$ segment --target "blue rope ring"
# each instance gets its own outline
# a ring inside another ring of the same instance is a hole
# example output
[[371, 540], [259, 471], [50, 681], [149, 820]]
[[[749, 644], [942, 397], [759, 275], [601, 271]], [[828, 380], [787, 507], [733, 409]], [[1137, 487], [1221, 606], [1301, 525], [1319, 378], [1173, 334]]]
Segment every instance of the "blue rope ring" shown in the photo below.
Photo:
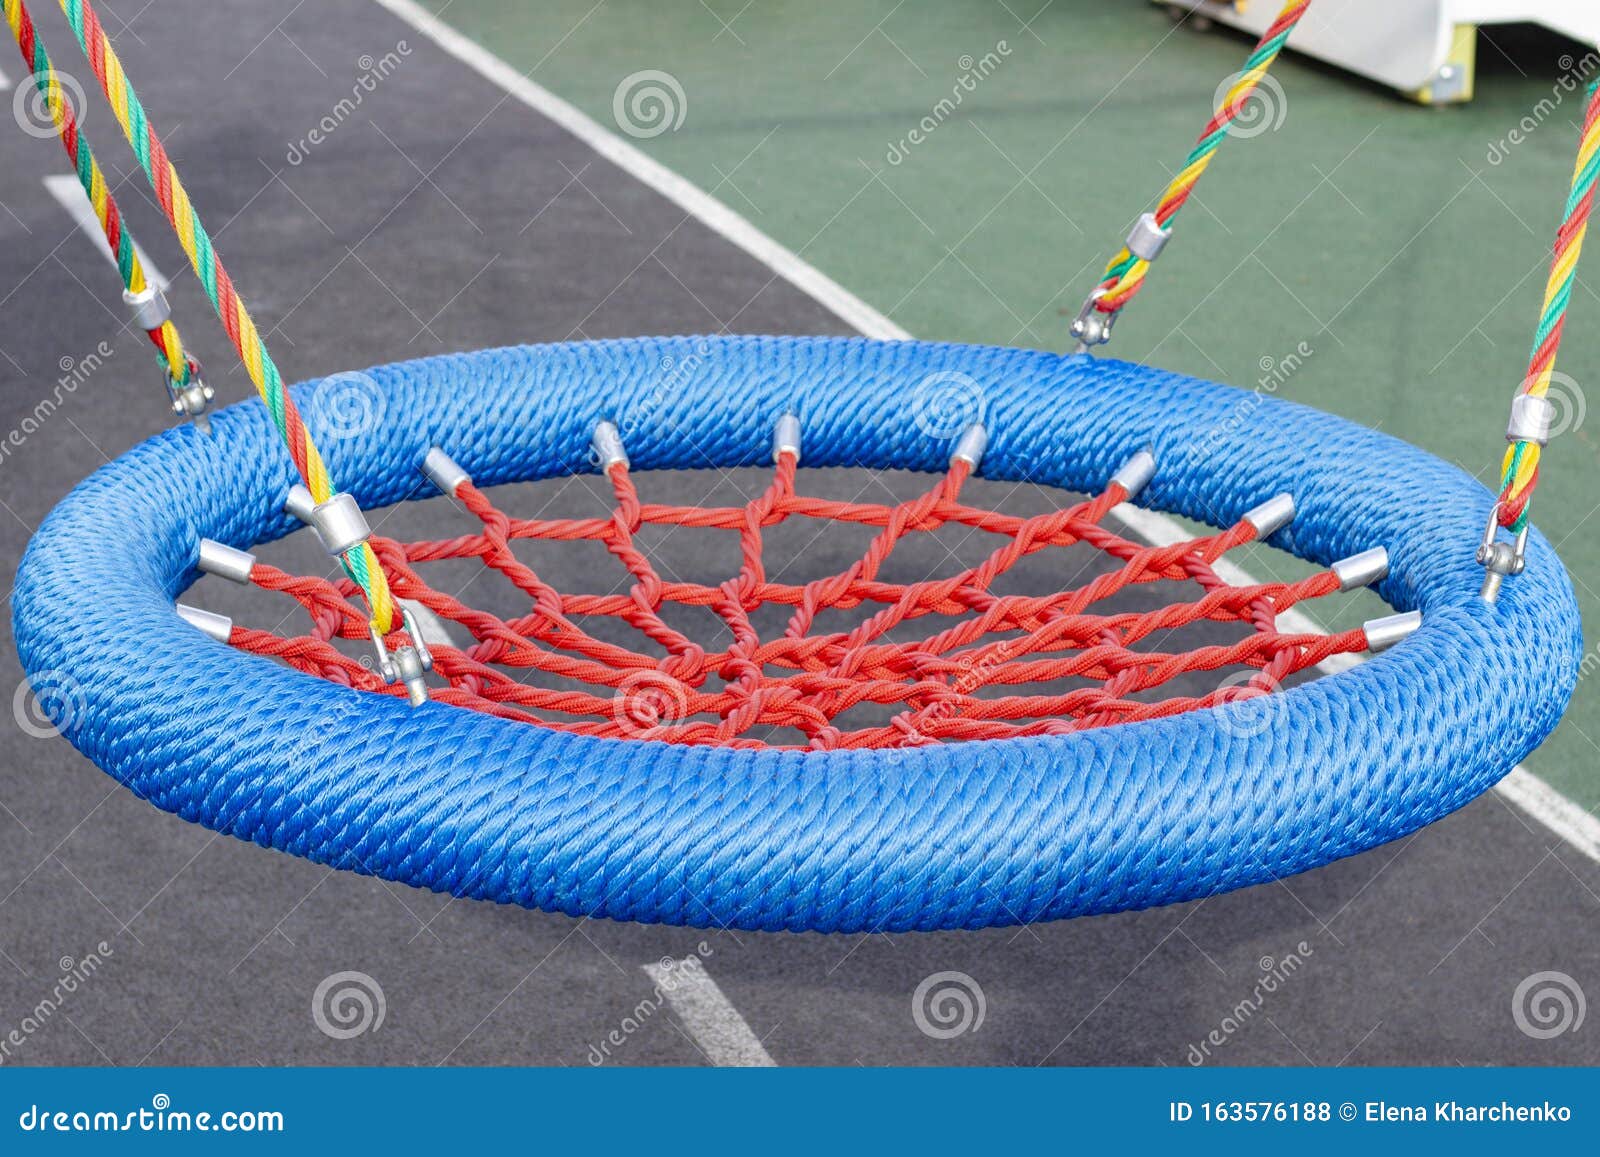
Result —
[[1411, 832], [1476, 798], [1555, 727], [1575, 683], [1582, 640], [1574, 595], [1549, 542], [1533, 534], [1526, 569], [1492, 606], [1480, 602], [1473, 549], [1493, 496], [1459, 469], [1386, 436], [1305, 407], [1134, 365], [1009, 349], [827, 338], [633, 339], [497, 350], [397, 364], [369, 371], [385, 413], [359, 436], [329, 439], [314, 382], [296, 388], [333, 473], [369, 510], [415, 493], [425, 450], [439, 444], [484, 486], [588, 471], [588, 437], [602, 417], [620, 425], [635, 469], [765, 465], [777, 416], [800, 413], [807, 465], [943, 470], [952, 439], [925, 432], [917, 391], [954, 381], [983, 399], [990, 440], [981, 473], [1093, 492], [1139, 447], [1153, 446], [1160, 468], [1141, 502], [1218, 525], [1283, 489], [1295, 493], [1301, 513], [1273, 542], [1319, 564], [1386, 544], [1394, 569], [1379, 591], [1394, 607], [1424, 612], [1422, 630], [1372, 662], [1282, 693], [1275, 727], [1241, 736], [1213, 710], [1061, 736], [882, 751], [744, 751], [581, 737], [431, 703], [420, 708], [328, 683], [214, 642], [175, 617], [173, 599], [192, 582], [199, 537], [247, 547], [296, 528], [280, 508], [292, 471], [262, 405], [236, 405], [216, 415], [211, 439], [179, 427], [136, 447], [75, 488], [33, 538], [12, 599], [19, 652], [36, 688], [53, 683], [62, 732], [104, 770], [158, 806], [208, 827], [317, 861], [441, 891], [585, 916], [757, 929], [848, 931], [979, 927], [1122, 910], [1196, 898], [1302, 871]]

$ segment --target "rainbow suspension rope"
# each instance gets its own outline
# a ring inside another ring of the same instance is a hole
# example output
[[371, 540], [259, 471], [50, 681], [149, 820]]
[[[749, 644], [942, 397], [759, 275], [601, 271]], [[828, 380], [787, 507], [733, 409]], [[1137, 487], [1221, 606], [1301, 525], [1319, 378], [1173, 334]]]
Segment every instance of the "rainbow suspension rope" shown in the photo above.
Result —
[[[1591, 86], [1571, 188], [1557, 235], [1529, 369], [1514, 398], [1507, 430], [1508, 447], [1503, 461], [1501, 488], [1476, 556], [1486, 571], [1482, 594], [1487, 601], [1494, 601], [1504, 578], [1523, 571], [1532, 494], [1538, 483], [1542, 450], [1551, 435], [1555, 408], [1548, 398], [1582, 248], [1600, 174], [1600, 81]], [[1497, 531], [1503, 526], [1515, 535], [1514, 542], [1500, 542]]]
[[[365, 522], [350, 496], [335, 491], [324, 463], [254, 323], [238, 295], [162, 143], [152, 126], [92, 6], [85, 0], [60, 0], [60, 5], [192, 265], [286, 445], [310, 499], [298, 512], [311, 518], [324, 544], [363, 594], [370, 614], [369, 629], [379, 644], [381, 666], [387, 677], [393, 665], [382, 641], [401, 625], [386, 577], [368, 540]], [[403, 652], [414, 651], [409, 643], [397, 639]]]
[[165, 362], [166, 386], [176, 412], [192, 418], [201, 430], [209, 429], [205, 413], [213, 394], [200, 377], [198, 363], [186, 353], [178, 331], [170, 317], [170, 308], [160, 287], [149, 283], [137, 249], [87, 140], [82, 135], [74, 113], [23, 0], [3, 0], [4, 13], [26, 64], [104, 234], [124, 283], [124, 298], [140, 328], [145, 331]]
[[1240, 72], [1233, 81], [1182, 168], [1166, 188], [1155, 211], [1141, 215], [1123, 247], [1107, 266], [1101, 280], [1084, 304], [1071, 328], [1079, 354], [1108, 341], [1119, 313], [1140, 290], [1152, 264], [1171, 238], [1171, 222], [1192, 194], [1197, 183], [1303, 16], [1309, 9], [1311, 0], [1289, 0], [1263, 35]]

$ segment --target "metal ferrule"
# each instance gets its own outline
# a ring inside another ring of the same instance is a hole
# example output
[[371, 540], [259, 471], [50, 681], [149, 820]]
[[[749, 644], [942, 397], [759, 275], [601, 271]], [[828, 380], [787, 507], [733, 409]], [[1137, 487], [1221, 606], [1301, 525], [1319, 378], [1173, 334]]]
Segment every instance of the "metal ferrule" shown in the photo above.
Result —
[[367, 541], [372, 532], [356, 500], [349, 493], [335, 493], [325, 502], [315, 506], [312, 512], [311, 523], [319, 539], [330, 556], [339, 557]]
[[471, 480], [467, 472], [440, 448], [434, 447], [429, 449], [421, 466], [421, 471], [444, 495], [453, 496], [460, 485]]
[[240, 584], [248, 584], [255, 561], [254, 555], [211, 539], [201, 539], [199, 545], [196, 567], [204, 573], [218, 576]]
[[1148, 262], [1154, 262], [1161, 254], [1171, 237], [1171, 230], [1162, 228], [1157, 222], [1154, 213], [1143, 213], [1131, 230], [1126, 241], [1126, 247], [1134, 256]]
[[1370, 652], [1377, 653], [1389, 649], [1416, 632], [1422, 625], [1422, 616], [1420, 611], [1410, 611], [1368, 621], [1362, 626]]
[[1339, 581], [1339, 589], [1346, 592], [1368, 586], [1385, 578], [1389, 572], [1389, 557], [1385, 548], [1377, 547], [1334, 562], [1330, 569]]
[[229, 642], [233, 626], [231, 618], [226, 616], [184, 604], [176, 604], [176, 611], [181, 618], [214, 640], [224, 643]]
[[780, 417], [775, 427], [772, 452], [775, 464], [785, 453], [792, 454], [797, 465], [801, 459], [801, 422], [795, 414], [787, 413]]
[[1524, 394], [1513, 399], [1506, 437], [1509, 442], [1525, 441], [1534, 443], [1542, 447], [1548, 443], [1554, 419], [1555, 407], [1547, 398]]
[[1293, 520], [1296, 514], [1295, 500], [1291, 494], [1283, 493], [1277, 495], [1249, 511], [1243, 516], [1243, 520], [1256, 529], [1258, 539], [1264, 540]]
[[171, 317], [170, 305], [162, 288], [148, 283], [146, 289], [137, 295], [124, 289], [123, 299], [129, 309], [132, 320], [137, 327], [146, 331], [153, 331], [162, 327]]
[[972, 472], [976, 473], [980, 466], [988, 444], [988, 435], [985, 427], [980, 421], [968, 427], [959, 440], [951, 456], [951, 464], [959, 460], [967, 463]]
[[595, 426], [592, 437], [592, 445], [603, 472], [608, 472], [616, 465], [629, 466], [629, 461], [618, 429], [611, 421], [601, 421]]
[[1140, 450], [1134, 455], [1113, 475], [1111, 482], [1122, 486], [1129, 501], [1138, 496], [1150, 481], [1156, 469], [1156, 461], [1150, 450]]
[[307, 525], [313, 522], [316, 505], [312, 495], [304, 485], [296, 484], [289, 489], [284, 505], [284, 511]]

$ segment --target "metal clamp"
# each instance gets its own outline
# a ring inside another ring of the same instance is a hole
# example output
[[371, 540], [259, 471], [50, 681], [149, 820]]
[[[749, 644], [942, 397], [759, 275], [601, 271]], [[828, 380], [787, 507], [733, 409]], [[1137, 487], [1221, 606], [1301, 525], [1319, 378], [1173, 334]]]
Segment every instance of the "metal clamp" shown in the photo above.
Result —
[[1294, 497], [1288, 493], [1280, 493], [1248, 511], [1242, 516], [1242, 520], [1254, 528], [1257, 539], [1263, 541], [1291, 522], [1296, 517], [1297, 511]]
[[1096, 304], [1108, 291], [1103, 287], [1097, 287], [1088, 297], [1070, 327], [1070, 334], [1078, 341], [1074, 354], [1087, 354], [1092, 347], [1104, 344], [1110, 340], [1115, 323], [1121, 312], [1121, 307], [1108, 313], [1096, 310]]
[[952, 466], [956, 461], [962, 461], [968, 464], [970, 472], [975, 474], [980, 467], [988, 446], [988, 435], [985, 426], [980, 422], [975, 422], [964, 431], [951, 454], [950, 462]]
[[1125, 462], [1111, 478], [1111, 482], [1122, 486], [1126, 494], [1126, 501], [1131, 501], [1139, 495], [1152, 478], [1156, 470], [1157, 464], [1153, 454], [1147, 449], [1141, 449]]
[[433, 658], [411, 609], [401, 605], [403, 626], [413, 642], [389, 652], [375, 625], [369, 621], [369, 633], [377, 654], [378, 671], [386, 683], [404, 682], [411, 706], [419, 706], [428, 701], [429, 695], [424, 675], [433, 668]]
[[1525, 524], [1513, 541], [1505, 541], [1499, 538], [1499, 514], [1503, 504], [1497, 501], [1491, 508], [1483, 537], [1476, 553], [1476, 560], [1486, 571], [1479, 596], [1486, 602], [1492, 603], [1496, 601], [1505, 578], [1523, 573], [1526, 563], [1526, 549], [1530, 527]]
[[1542, 447], [1548, 444], [1554, 422], [1555, 408], [1548, 398], [1520, 393], [1513, 401], [1506, 436], [1508, 442], [1527, 441]]
[[123, 300], [129, 309], [133, 323], [139, 328], [146, 331], [159, 330], [171, 317], [170, 305], [162, 288], [154, 283], [147, 283], [145, 290], [136, 294], [124, 289]]
[[778, 462], [784, 454], [792, 454], [797, 466], [801, 459], [802, 431], [799, 418], [791, 413], [785, 413], [779, 418], [774, 430], [772, 453], [774, 463]]
[[196, 565], [201, 572], [218, 576], [240, 584], [248, 584], [256, 561], [254, 555], [208, 538], [202, 538], [199, 543]]
[[470, 482], [470, 475], [444, 451], [438, 447], [431, 447], [427, 453], [421, 466], [421, 471], [444, 495], [454, 496], [458, 487], [463, 483]]
[[190, 419], [202, 433], [210, 434], [211, 430], [208, 411], [215, 396], [213, 389], [205, 383], [199, 362], [192, 357], [187, 360], [188, 370], [187, 380], [181, 383], [172, 378], [170, 371], [166, 374], [166, 384], [174, 413], [180, 417]]
[[614, 466], [620, 465], [627, 469], [630, 464], [619, 430], [615, 424], [605, 419], [596, 424], [592, 434], [592, 447], [602, 472], [608, 474]]
[[1159, 257], [1171, 238], [1172, 233], [1170, 228], [1164, 228], [1158, 223], [1154, 214], [1147, 212], [1140, 216], [1126, 239], [1126, 248], [1136, 257], [1148, 263], [1153, 262]]

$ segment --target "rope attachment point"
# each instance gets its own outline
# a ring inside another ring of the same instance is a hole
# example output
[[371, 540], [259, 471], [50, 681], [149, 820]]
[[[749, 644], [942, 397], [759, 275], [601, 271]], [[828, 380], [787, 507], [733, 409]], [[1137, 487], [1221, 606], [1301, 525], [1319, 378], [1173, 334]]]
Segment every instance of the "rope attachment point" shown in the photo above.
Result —
[[1157, 465], [1154, 455], [1146, 448], [1136, 453], [1118, 469], [1111, 479], [1111, 483], [1121, 486], [1126, 495], [1124, 501], [1132, 501], [1142, 492], [1154, 475]]
[[1389, 557], [1386, 548], [1378, 547], [1334, 562], [1330, 569], [1338, 580], [1340, 591], [1347, 592], [1369, 586], [1387, 577], [1389, 570]]
[[1109, 311], [1100, 311], [1098, 304], [1108, 291], [1105, 287], [1097, 287], [1086, 299], [1077, 316], [1071, 324], [1069, 331], [1077, 343], [1073, 353], [1080, 355], [1089, 353], [1093, 347], [1105, 344], [1110, 340], [1116, 322], [1121, 313], [1121, 306]]
[[226, 616], [189, 605], [177, 604], [176, 609], [178, 616], [217, 642], [225, 644], [230, 643], [233, 627], [232, 620]]
[[1369, 650], [1374, 654], [1390, 649], [1420, 629], [1423, 622], [1420, 611], [1409, 611], [1367, 621], [1362, 628]]
[[1281, 493], [1243, 514], [1242, 520], [1255, 529], [1257, 539], [1263, 541], [1291, 522], [1295, 518], [1297, 511], [1294, 497], [1287, 493]]
[[951, 455], [951, 465], [958, 461], [966, 463], [972, 473], [976, 474], [980, 467], [988, 446], [988, 435], [985, 426], [980, 422], [975, 422], [963, 433]]
[[785, 454], [792, 455], [796, 466], [801, 462], [802, 432], [799, 417], [792, 413], [786, 413], [779, 418], [774, 429], [772, 455], [774, 464], [779, 462]]
[[196, 566], [201, 572], [217, 576], [239, 584], [249, 584], [256, 560], [254, 555], [211, 539], [202, 539], [199, 544]]
[[470, 481], [470, 475], [444, 451], [438, 447], [431, 447], [420, 468], [422, 472], [444, 495], [454, 497], [460, 485]]

